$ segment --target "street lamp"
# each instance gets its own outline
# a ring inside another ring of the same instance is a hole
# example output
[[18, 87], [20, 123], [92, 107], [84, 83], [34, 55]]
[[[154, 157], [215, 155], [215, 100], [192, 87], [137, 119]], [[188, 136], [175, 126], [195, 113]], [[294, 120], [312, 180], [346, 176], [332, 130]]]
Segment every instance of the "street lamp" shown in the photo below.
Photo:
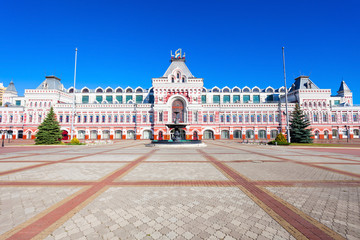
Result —
[[134, 133], [134, 140], [136, 140], [137, 132], [137, 104], [138, 103], [134, 102], [134, 115], [135, 113], [134, 118], [134, 126], [135, 124], [134, 128], [135, 132]]
[[347, 144], [349, 141], [349, 136], [350, 138], [349, 134], [349, 130], [350, 126], [345, 125], [345, 127], [347, 138]]

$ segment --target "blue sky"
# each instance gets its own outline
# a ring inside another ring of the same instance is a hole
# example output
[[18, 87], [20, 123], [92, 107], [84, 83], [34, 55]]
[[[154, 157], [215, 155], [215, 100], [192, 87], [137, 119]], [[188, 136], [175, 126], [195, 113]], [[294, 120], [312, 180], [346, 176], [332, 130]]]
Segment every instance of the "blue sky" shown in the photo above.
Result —
[[270, 85], [276, 88], [283, 86], [283, 75], [281, 46], [285, 46], [288, 87], [299, 74], [308, 75], [321, 88], [331, 88], [335, 94], [343, 78], [354, 93], [354, 103], [360, 104], [360, 22], [359, 17], [360, 1], [261, 1], [257, 0], [237, 1], [68, 1], [10, 1], [0, 0], [0, 80], [6, 87], [12, 78], [19, 93], [23, 95], [24, 89], [35, 88], [44, 80], [45, 75], [55, 75], [61, 78], [66, 89], [73, 85], [74, 49], [78, 48], [77, 88], [88, 87], [134, 87], [141, 86], [148, 89], [151, 85], [151, 78], [162, 76], [169, 65], [170, 51], [181, 48], [186, 52], [187, 64], [194, 76], [204, 78], [205, 87], [244, 86], [265, 88]]

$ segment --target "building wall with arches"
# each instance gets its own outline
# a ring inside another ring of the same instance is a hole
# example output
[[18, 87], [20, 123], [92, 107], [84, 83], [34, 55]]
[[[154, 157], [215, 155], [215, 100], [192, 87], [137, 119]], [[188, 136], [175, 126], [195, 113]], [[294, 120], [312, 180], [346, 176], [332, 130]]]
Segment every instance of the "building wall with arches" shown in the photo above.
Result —
[[[171, 58], [170, 65], [163, 76], [158, 78], [153, 78], [150, 88], [123, 86], [99, 86], [93, 89], [84, 86], [75, 89], [71, 86], [67, 89], [60, 83], [60, 79], [54, 76], [47, 76], [37, 88], [25, 90], [24, 96], [20, 96], [15, 92], [4, 92], [4, 104], [0, 109], [0, 129], [13, 129], [12, 138], [34, 139], [38, 126], [45, 118], [51, 107], [53, 107], [62, 130], [71, 133], [71, 123], [74, 123], [73, 135], [83, 140], [97, 140], [156, 139], [171, 139], [171, 133], [165, 125], [174, 122], [174, 101], [181, 101], [183, 114], [181, 121], [187, 123], [185, 130], [186, 139], [210, 139], [259, 140], [263, 141], [274, 139], [279, 132], [285, 133], [286, 119], [298, 104], [310, 122], [313, 136], [317, 141], [327, 140], [358, 139], [360, 127], [360, 107], [352, 104], [352, 93], [343, 80], [336, 95], [332, 94], [330, 89], [320, 89], [306, 76], [297, 77], [293, 84], [288, 90], [288, 113], [285, 112], [285, 88], [281, 86], [277, 88], [269, 86], [263, 88], [256, 86], [231, 86], [204, 88], [204, 79], [194, 77], [185, 64], [185, 57]], [[76, 104], [76, 111], [72, 111], [74, 96]]]

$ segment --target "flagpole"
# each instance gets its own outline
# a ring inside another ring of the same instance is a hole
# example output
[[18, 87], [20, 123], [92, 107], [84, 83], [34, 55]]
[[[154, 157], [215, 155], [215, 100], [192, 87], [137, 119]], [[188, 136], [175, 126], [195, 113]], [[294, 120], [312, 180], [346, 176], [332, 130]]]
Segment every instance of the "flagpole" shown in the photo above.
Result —
[[289, 144], [291, 142], [290, 135], [289, 123], [288, 104], [288, 95], [287, 93], [288, 91], [286, 83], [286, 79], [285, 64], [285, 60], [284, 47], [282, 47], [283, 61], [283, 69], [284, 75], [285, 91], [285, 98], [286, 114], [286, 124], [287, 136], [287, 140]]
[[74, 134], [74, 130], [75, 114], [75, 92], [76, 78], [76, 74], [77, 58], [77, 47], [75, 50], [75, 62], [74, 75], [74, 79], [73, 96], [73, 100], [72, 113], [71, 130], [71, 141], [73, 138]]

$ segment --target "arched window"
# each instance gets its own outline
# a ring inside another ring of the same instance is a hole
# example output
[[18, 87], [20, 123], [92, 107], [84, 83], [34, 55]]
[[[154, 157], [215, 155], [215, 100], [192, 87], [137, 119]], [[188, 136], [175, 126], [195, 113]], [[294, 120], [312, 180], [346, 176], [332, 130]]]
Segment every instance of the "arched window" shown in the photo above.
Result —
[[324, 132], [324, 139], [328, 139], [329, 137], [329, 133], [326, 129]]
[[227, 93], [231, 91], [227, 88], [225, 88], [224, 87], [223, 92]]
[[174, 83], [174, 77], [172, 77], [171, 80], [172, 83]]
[[116, 93], [122, 93], [124, 91], [120, 88], [117, 88], [116, 91]]
[[129, 87], [126, 91], [126, 93], [132, 93], [134, 91], [130, 88]]
[[245, 93], [250, 92], [250, 89], [249, 88], [245, 88], [244, 87], [243, 92], [247, 92]]
[[266, 130], [259, 130], [258, 134], [258, 138], [261, 139], [266, 139]]
[[221, 139], [229, 139], [230, 137], [229, 131], [227, 130], [222, 130], [221, 133]]
[[246, 130], [246, 139], [254, 139], [254, 131], [252, 130]]
[[235, 130], [233, 134], [234, 139], [241, 139], [242, 138], [242, 134], [241, 130]]
[[270, 138], [275, 139], [278, 134], [278, 130], [271, 130], [270, 133]]
[[136, 91], [136, 93], [142, 93], [144, 91], [140, 88], [139, 87]]
[[198, 135], [197, 131], [194, 131], [193, 134], [193, 140], [198, 140]]
[[218, 88], [214, 88], [213, 91], [214, 92], [219, 92], [219, 89]]
[[82, 93], [89, 93], [89, 89], [86, 88], [82, 90]]
[[333, 129], [332, 132], [332, 137], [333, 139], [337, 139], [338, 137], [338, 130], [337, 129]]
[[181, 73], [177, 72], [177, 79], [180, 79], [180, 74]]
[[122, 131], [120, 130], [116, 130], [115, 133], [115, 139], [122, 139]]
[[84, 140], [85, 138], [85, 130], [80, 130], [79, 129], [77, 138], [81, 140]]
[[320, 132], [317, 130], [314, 132], [314, 137], [315, 139], [319, 139]]
[[100, 88], [99, 88], [95, 91], [98, 93], [102, 93], [104, 91]]
[[69, 91], [69, 93], [73, 93], [74, 91], [74, 89], [72, 87]]
[[107, 93], [112, 93], [114, 91], [110, 88], [109, 88], [107, 89], [106, 90]]
[[90, 139], [95, 140], [97, 139], [97, 130], [91, 130], [90, 133]]
[[182, 82], [185, 83], [185, 77], [182, 77]]
[[214, 134], [212, 130], [205, 130], [203, 135], [203, 139], [208, 139], [206, 140], [210, 139], [214, 139]]
[[353, 134], [354, 138], [359, 138], [359, 129], [354, 129], [353, 133], [355, 134]]
[[150, 130], [144, 130], [143, 133], [143, 139], [152, 139], [152, 131]]

